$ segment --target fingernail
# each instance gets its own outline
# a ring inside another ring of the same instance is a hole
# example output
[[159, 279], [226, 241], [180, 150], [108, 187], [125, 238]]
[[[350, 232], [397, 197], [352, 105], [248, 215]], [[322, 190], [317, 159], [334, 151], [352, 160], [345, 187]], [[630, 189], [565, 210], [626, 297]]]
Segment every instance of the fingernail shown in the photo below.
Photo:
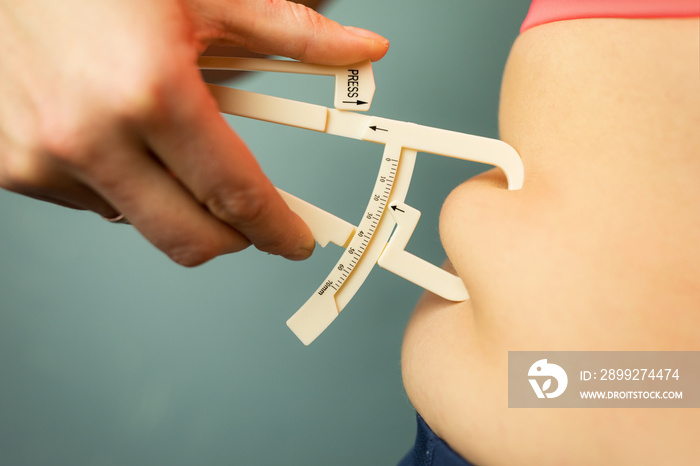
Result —
[[389, 41], [387, 39], [380, 35], [371, 31], [361, 28], [350, 26], [343, 26], [347, 31], [359, 37], [370, 39], [380, 42], [386, 43], [388, 45]]

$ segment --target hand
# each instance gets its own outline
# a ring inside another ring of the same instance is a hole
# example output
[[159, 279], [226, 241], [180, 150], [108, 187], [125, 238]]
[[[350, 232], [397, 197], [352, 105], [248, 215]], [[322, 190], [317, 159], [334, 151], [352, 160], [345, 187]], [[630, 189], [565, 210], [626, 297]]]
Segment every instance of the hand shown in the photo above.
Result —
[[207, 45], [215, 43], [243, 47], [253, 52], [286, 56], [313, 63], [341, 64], [380, 59], [388, 49], [388, 41], [368, 31], [344, 27], [299, 4], [278, 0], [102, 0], [95, 2], [80, 0], [0, 0], [0, 46], [4, 52], [0, 77], [0, 187], [40, 199], [113, 217], [122, 212], [140, 233], [173, 260], [187, 266], [198, 265], [220, 254], [240, 251], [252, 243], [260, 250], [294, 259], [304, 259], [313, 251], [314, 241], [304, 222], [287, 208], [243, 142], [225, 123], [201, 78], [195, 61]]

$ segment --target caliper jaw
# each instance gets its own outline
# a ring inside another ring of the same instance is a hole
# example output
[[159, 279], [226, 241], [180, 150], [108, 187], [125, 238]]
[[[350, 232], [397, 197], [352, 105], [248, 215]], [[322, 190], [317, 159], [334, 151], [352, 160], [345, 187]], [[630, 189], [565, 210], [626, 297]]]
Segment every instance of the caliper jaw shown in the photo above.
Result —
[[364, 215], [357, 226], [283, 191], [278, 190], [291, 209], [304, 219], [321, 247], [331, 242], [345, 249], [339, 261], [318, 289], [286, 323], [306, 346], [325, 330], [355, 294], [376, 264], [448, 300], [463, 301], [470, 297], [460, 277], [405, 251], [406, 247], [420, 217], [420, 212], [404, 203], [414, 167], [417, 151], [493, 165], [502, 169], [506, 176], [509, 190], [521, 189], [524, 178], [523, 165], [519, 155], [511, 146], [502, 141], [404, 122], [354, 113], [369, 109], [374, 94], [375, 86], [370, 62], [340, 67], [317, 65], [281, 60], [204, 57], [200, 60], [200, 68], [250, 70], [327, 75], [335, 77], [334, 109], [220, 86], [208, 85], [222, 112], [385, 145], [378, 176]]

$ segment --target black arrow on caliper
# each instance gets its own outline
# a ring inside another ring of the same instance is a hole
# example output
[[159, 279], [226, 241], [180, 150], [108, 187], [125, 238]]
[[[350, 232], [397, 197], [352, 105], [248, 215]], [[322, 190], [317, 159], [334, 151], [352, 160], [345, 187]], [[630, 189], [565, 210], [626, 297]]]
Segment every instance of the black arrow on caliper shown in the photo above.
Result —
[[405, 213], [405, 211], [401, 209], [400, 209], [395, 205], [393, 205], [391, 206], [392, 210], [396, 211], [397, 210], [403, 213]]
[[356, 101], [343, 101], [343, 103], [348, 103], [352, 104], [353, 103], [357, 105], [364, 105], [368, 103], [369, 102], [358, 100]]
[[376, 126], [370, 126], [370, 130], [371, 129], [374, 131], [383, 131], [388, 132], [388, 130], [386, 129], [380, 128]]

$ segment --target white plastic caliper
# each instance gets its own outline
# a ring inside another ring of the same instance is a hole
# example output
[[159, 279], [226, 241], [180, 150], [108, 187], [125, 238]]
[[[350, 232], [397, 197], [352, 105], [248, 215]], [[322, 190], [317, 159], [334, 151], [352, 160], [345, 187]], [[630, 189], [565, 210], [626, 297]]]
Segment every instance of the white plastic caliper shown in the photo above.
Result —
[[214, 85], [208, 85], [222, 112], [386, 145], [378, 175], [365, 212], [358, 225], [351, 224], [330, 213], [280, 190], [289, 207], [305, 220], [319, 245], [325, 247], [330, 241], [345, 249], [336, 265], [313, 295], [286, 323], [306, 346], [323, 332], [351, 300], [376, 264], [448, 300], [460, 302], [469, 298], [462, 279], [404, 250], [420, 216], [420, 212], [404, 203], [418, 151], [494, 165], [505, 171], [509, 190], [521, 189], [524, 175], [522, 161], [514, 149], [502, 141], [356, 113], [369, 109], [375, 89], [370, 61], [342, 67], [309, 64], [283, 60], [218, 57], [203, 57], [198, 61], [201, 69], [268, 71], [335, 76], [334, 109], [297, 101]]

